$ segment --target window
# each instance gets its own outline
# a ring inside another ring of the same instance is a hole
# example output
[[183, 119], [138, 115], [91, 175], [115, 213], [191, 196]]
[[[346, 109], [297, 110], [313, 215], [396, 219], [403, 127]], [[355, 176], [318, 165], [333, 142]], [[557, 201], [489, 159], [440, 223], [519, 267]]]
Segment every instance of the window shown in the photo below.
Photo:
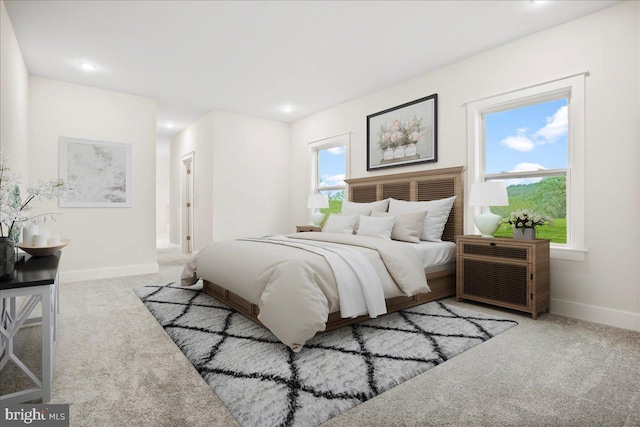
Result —
[[[553, 224], [538, 228], [537, 237], [550, 239], [552, 243], [567, 244], [566, 227], [566, 177], [568, 169], [568, 98], [562, 97], [559, 99], [483, 115], [484, 127], [484, 181], [503, 181], [506, 185], [509, 198], [509, 206], [491, 208], [493, 212], [505, 218], [518, 209], [530, 209], [545, 216], [553, 217]], [[495, 235], [501, 237], [511, 237], [513, 233], [508, 224], [504, 224]]]
[[348, 174], [347, 168], [348, 163], [349, 134], [346, 134], [317, 141], [309, 144], [311, 151], [311, 169], [312, 173], [311, 182], [312, 183], [311, 194], [326, 194], [329, 198], [329, 208], [320, 210], [325, 214], [332, 213], [340, 213], [342, 208], [342, 203], [346, 196], [346, 187], [345, 180]]
[[[526, 208], [553, 218], [553, 225], [547, 225], [537, 228], [537, 237], [551, 239], [553, 258], [581, 260], [584, 256], [584, 85], [585, 74], [579, 75], [485, 99], [467, 104], [469, 169], [470, 182], [493, 181], [502, 181], [506, 184], [509, 197], [509, 207], [491, 207], [492, 211], [506, 218], [514, 210]], [[505, 224], [497, 231], [496, 236], [510, 237], [513, 231]], [[467, 209], [467, 232], [472, 232], [474, 211]]]

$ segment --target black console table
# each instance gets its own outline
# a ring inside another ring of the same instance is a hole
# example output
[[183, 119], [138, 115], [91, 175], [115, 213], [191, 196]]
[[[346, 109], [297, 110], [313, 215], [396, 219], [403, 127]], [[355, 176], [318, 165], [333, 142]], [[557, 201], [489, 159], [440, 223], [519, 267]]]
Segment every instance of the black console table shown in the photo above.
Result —
[[[33, 383], [34, 387], [9, 394], [0, 396], [0, 402], [4, 404], [16, 404], [41, 399], [43, 403], [50, 402], [59, 308], [58, 287], [58, 269], [61, 251], [53, 255], [41, 257], [34, 257], [27, 255], [16, 264], [13, 276], [5, 280], [0, 280], [0, 348], [1, 352], [0, 369], [4, 368], [7, 362], [11, 361], [26, 374]], [[40, 379], [15, 355], [13, 341], [19, 329], [25, 325], [41, 322], [42, 332], [42, 374]], [[42, 306], [42, 316], [35, 318], [28, 318], [39, 302]], [[18, 309], [16, 301], [20, 296], [27, 299]]]

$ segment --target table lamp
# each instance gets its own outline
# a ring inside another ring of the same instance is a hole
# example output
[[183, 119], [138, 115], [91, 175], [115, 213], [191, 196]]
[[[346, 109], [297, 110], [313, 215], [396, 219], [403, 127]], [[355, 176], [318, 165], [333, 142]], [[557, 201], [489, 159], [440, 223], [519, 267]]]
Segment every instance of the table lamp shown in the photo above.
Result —
[[502, 217], [491, 212], [490, 206], [509, 206], [508, 196], [505, 184], [500, 181], [493, 181], [489, 182], [472, 183], [468, 205], [481, 207], [486, 206], [486, 211], [475, 216], [475, 223], [478, 229], [481, 233], [483, 237], [492, 237], [499, 227], [502, 221]]
[[307, 208], [312, 209], [318, 209], [311, 214], [311, 219], [312, 223], [316, 226], [321, 226], [322, 223], [326, 215], [318, 210], [324, 208], [329, 208], [329, 204], [328, 195], [316, 194], [314, 195], [309, 195]]

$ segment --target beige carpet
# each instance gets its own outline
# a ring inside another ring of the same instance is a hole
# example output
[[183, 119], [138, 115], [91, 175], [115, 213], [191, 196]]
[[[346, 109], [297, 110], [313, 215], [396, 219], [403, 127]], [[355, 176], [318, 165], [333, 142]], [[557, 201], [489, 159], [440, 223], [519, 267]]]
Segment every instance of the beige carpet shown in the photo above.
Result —
[[[451, 300], [447, 302], [519, 321], [518, 326], [378, 396], [327, 422], [325, 426], [460, 425], [512, 426], [575, 425], [640, 426], [640, 333], [633, 332], [547, 314], [534, 321], [525, 314]], [[173, 249], [159, 250], [160, 273], [126, 278], [60, 284], [61, 314], [51, 402], [71, 404], [71, 426], [229, 426], [238, 424], [133, 292], [132, 288], [147, 284], [167, 283], [178, 278], [185, 258]], [[25, 328], [15, 342], [33, 370], [38, 372], [39, 328]], [[0, 372], [0, 389], [4, 395], [24, 383], [10, 365]]]

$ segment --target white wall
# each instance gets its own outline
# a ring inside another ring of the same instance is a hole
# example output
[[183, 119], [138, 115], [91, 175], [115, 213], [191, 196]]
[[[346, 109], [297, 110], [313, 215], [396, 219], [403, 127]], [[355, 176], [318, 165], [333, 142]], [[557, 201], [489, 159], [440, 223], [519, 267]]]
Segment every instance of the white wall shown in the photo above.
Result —
[[212, 193], [213, 171], [212, 151], [213, 131], [213, 112], [210, 112], [172, 138], [171, 147], [171, 158], [170, 173], [171, 177], [170, 190], [170, 242], [176, 244], [181, 245], [181, 175], [183, 171], [182, 158], [189, 153], [195, 153], [193, 170], [194, 176], [193, 194], [194, 212], [194, 225], [193, 248], [197, 252], [212, 240], [213, 232]]
[[170, 200], [169, 196], [170, 178], [170, 154], [168, 144], [165, 151], [163, 146], [162, 152], [158, 150], [156, 158], [156, 240], [169, 240], [169, 206]]
[[28, 155], [29, 151], [28, 136], [28, 74], [13, 28], [6, 10], [4, 2], [0, 2], [0, 136], [0, 150], [4, 155], [12, 172], [20, 174], [24, 182], [28, 180]]
[[181, 157], [195, 151], [194, 216], [194, 250], [198, 251], [212, 240], [224, 240], [238, 237], [291, 232], [295, 231], [290, 220], [290, 129], [288, 124], [269, 120], [217, 111], [212, 111], [174, 137], [171, 146], [171, 201], [170, 218], [172, 243], [180, 244], [180, 181]]
[[295, 228], [290, 219], [290, 193], [291, 189], [290, 168], [290, 126], [285, 123], [216, 111], [214, 115], [213, 176], [213, 240], [222, 240], [267, 234], [295, 232]]
[[[494, 95], [586, 71], [590, 72], [587, 82], [587, 184], [586, 241], [589, 252], [584, 262], [552, 260], [552, 312], [632, 329], [640, 330], [640, 229], [636, 226], [640, 200], [639, 134], [638, 119], [640, 82], [639, 27], [639, 2], [624, 2], [595, 14], [516, 41], [395, 86], [315, 114], [292, 124], [292, 176], [298, 177], [292, 187], [292, 210], [294, 223], [305, 223], [307, 216], [306, 201], [309, 185], [308, 142], [351, 131], [351, 177], [466, 165], [466, 145], [465, 102]], [[366, 173], [366, 116], [434, 93], [438, 94], [438, 163]]]
[[64, 249], [61, 264], [61, 280], [67, 281], [150, 273], [157, 271], [156, 255], [155, 228], [155, 166], [156, 100], [31, 76], [29, 90], [30, 132], [29, 171], [31, 180], [41, 179], [47, 180], [58, 176], [58, 140], [60, 136], [132, 144], [132, 179], [133, 183], [132, 208], [57, 208], [57, 202], [37, 207], [41, 211], [53, 210], [61, 212], [56, 221], [47, 225], [54, 233], [71, 239], [71, 244]]

